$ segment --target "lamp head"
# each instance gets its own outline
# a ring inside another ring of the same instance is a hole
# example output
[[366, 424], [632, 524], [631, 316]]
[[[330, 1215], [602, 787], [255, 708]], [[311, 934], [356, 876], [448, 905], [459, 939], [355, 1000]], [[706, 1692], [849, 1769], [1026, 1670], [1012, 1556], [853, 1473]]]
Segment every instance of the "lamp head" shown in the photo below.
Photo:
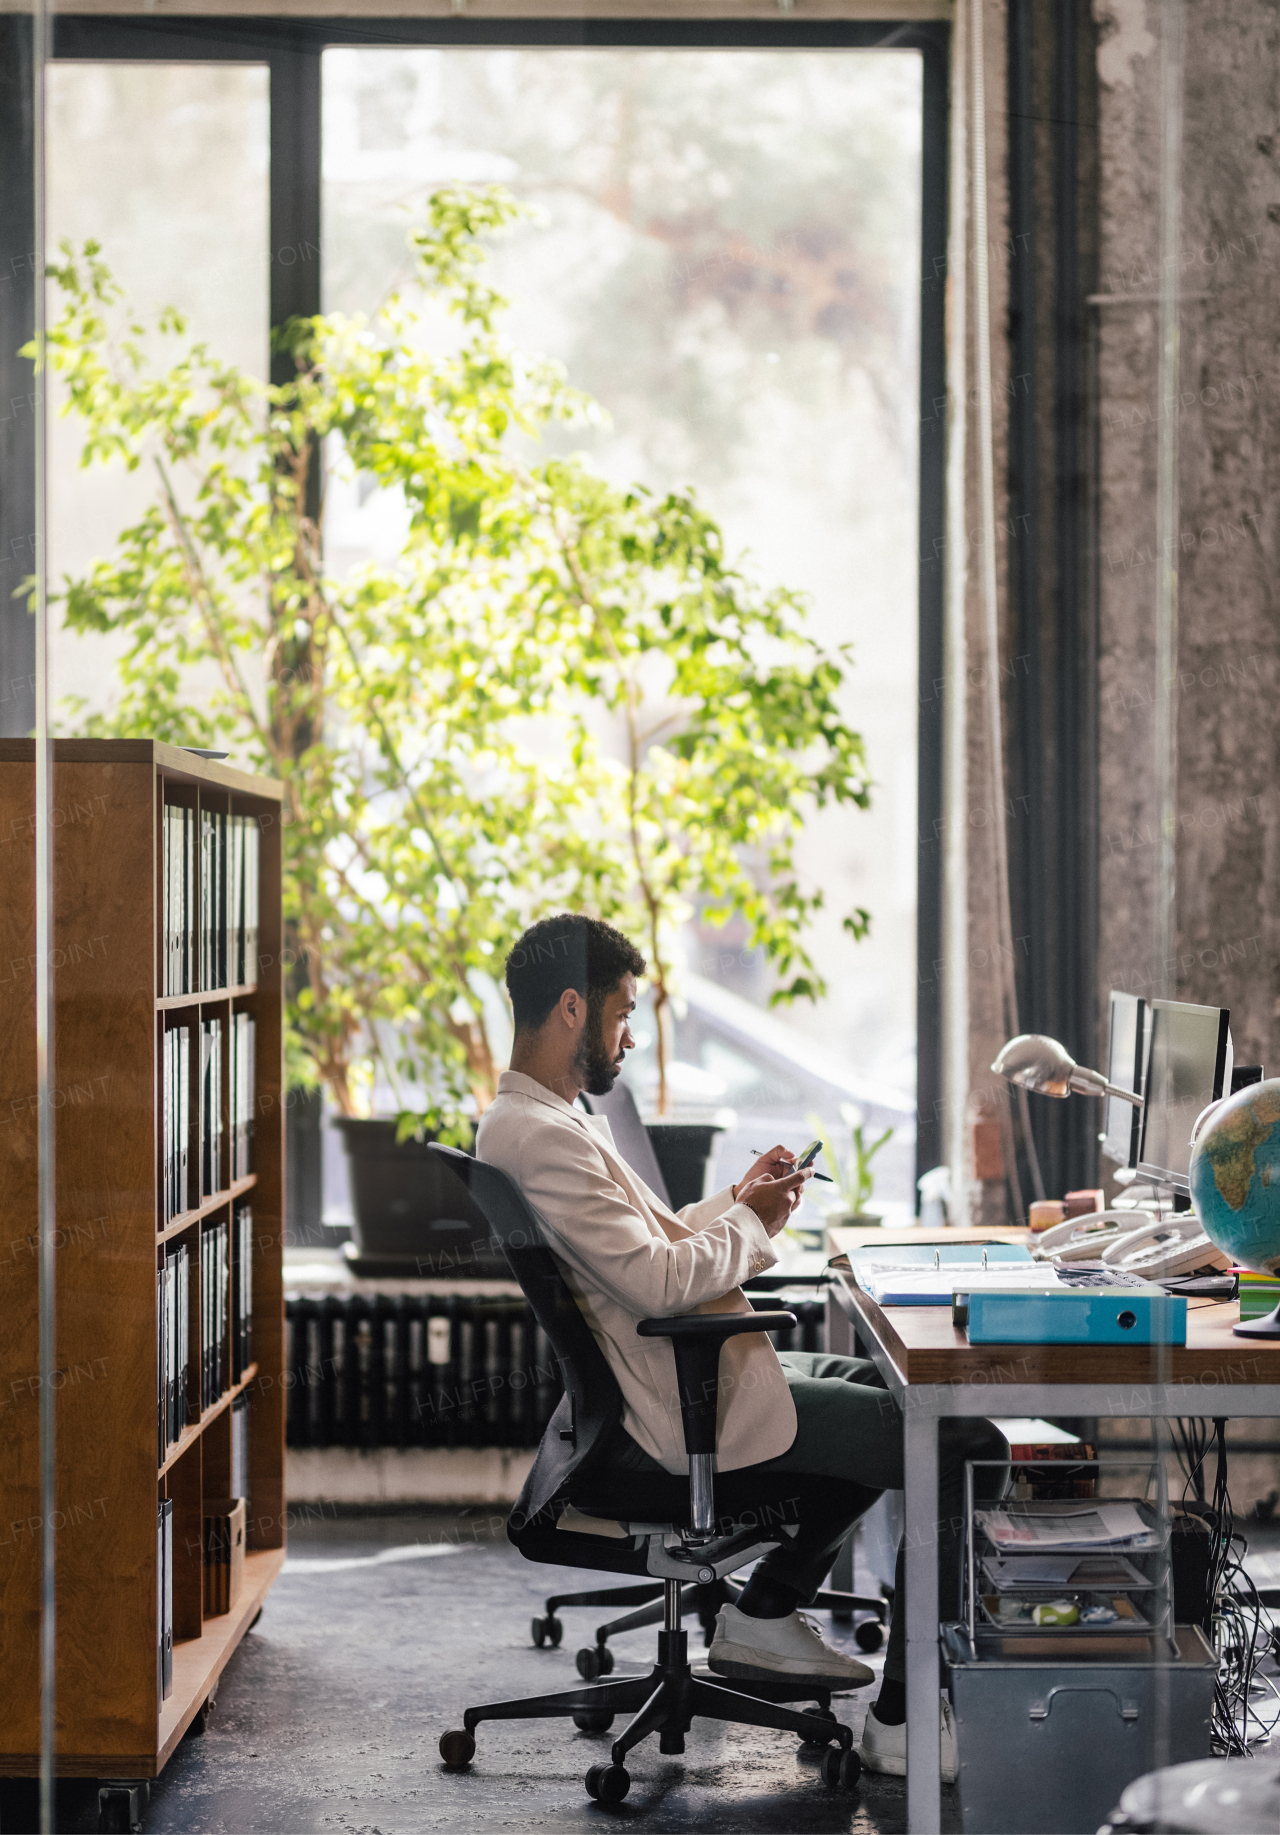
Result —
[[991, 1066], [994, 1072], [1014, 1084], [1039, 1094], [1064, 1099], [1073, 1092], [1101, 1097], [1115, 1096], [1141, 1108], [1142, 1096], [1112, 1084], [1099, 1072], [1077, 1065], [1060, 1042], [1044, 1035], [1017, 1035], [1006, 1043]]

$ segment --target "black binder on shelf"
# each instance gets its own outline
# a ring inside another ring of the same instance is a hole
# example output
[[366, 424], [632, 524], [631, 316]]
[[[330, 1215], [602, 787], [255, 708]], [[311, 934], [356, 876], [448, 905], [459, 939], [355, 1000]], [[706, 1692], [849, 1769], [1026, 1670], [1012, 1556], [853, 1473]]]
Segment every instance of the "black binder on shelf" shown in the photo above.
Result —
[[242, 984], [245, 905], [244, 844], [244, 817], [231, 815], [228, 820], [227, 900], [227, 981], [234, 988]]
[[172, 1692], [173, 1634], [173, 1500], [161, 1499], [158, 1505], [157, 1536], [157, 1695], [162, 1700]]
[[232, 1017], [231, 1052], [231, 1100], [232, 1122], [231, 1149], [231, 1178], [233, 1183], [245, 1177], [252, 1169], [252, 1151], [255, 1081], [254, 1076], [256, 1028], [253, 1016], [246, 1012], [236, 1012]]
[[175, 1217], [190, 1207], [189, 1171], [190, 1091], [189, 1027], [176, 1027], [164, 1031], [162, 1065], [162, 1120], [164, 1151], [162, 1190], [162, 1227], [167, 1227]]
[[202, 1410], [210, 1405], [212, 1278], [210, 1262], [210, 1239], [207, 1227], [202, 1225], [200, 1236], [201, 1322], [200, 1397]]
[[227, 1386], [226, 1326], [228, 1275], [228, 1229], [225, 1219], [203, 1224], [201, 1236], [202, 1306], [202, 1348], [201, 1369], [202, 1407], [210, 1407], [218, 1400]]
[[216, 1393], [219, 1397], [229, 1385], [229, 1361], [227, 1355], [227, 1304], [229, 1280], [229, 1255], [228, 1226], [225, 1220], [218, 1224], [216, 1230], [217, 1252], [218, 1295], [215, 1340], [217, 1347], [216, 1373], [217, 1381]]
[[188, 1405], [187, 1379], [189, 1356], [189, 1255], [187, 1247], [184, 1243], [177, 1251], [178, 1280], [177, 1285], [178, 1318], [177, 1415], [176, 1428], [179, 1435], [186, 1426], [191, 1412]]
[[248, 1202], [240, 1201], [233, 1208], [232, 1349], [232, 1382], [238, 1382], [251, 1361], [252, 1273], [252, 1211]]
[[245, 907], [242, 984], [256, 987], [258, 980], [260, 852], [260, 826], [254, 817], [245, 817]]
[[164, 966], [163, 991], [167, 996], [193, 992], [195, 984], [194, 939], [196, 888], [196, 811], [183, 807], [165, 804], [163, 827]]
[[204, 1018], [201, 1023], [200, 1187], [202, 1197], [210, 1197], [223, 1189], [222, 1180], [223, 1081], [222, 1076], [222, 1022], [220, 1018]]
[[186, 1377], [189, 1348], [188, 1310], [189, 1294], [189, 1259], [186, 1244], [166, 1252], [157, 1280], [157, 1354], [158, 1378], [157, 1400], [159, 1464], [163, 1463], [169, 1447], [179, 1438], [188, 1421]]
[[156, 1276], [156, 1313], [157, 1329], [156, 1352], [157, 1387], [157, 1466], [163, 1465], [167, 1447], [166, 1386], [167, 1376], [167, 1328], [165, 1298], [166, 1292], [164, 1268], [158, 1268]]
[[235, 1398], [231, 1411], [231, 1460], [230, 1464], [231, 1494], [237, 1497], [249, 1498], [249, 1397], [243, 1394]]
[[191, 1126], [190, 1027], [185, 1026], [177, 1028], [178, 1139], [176, 1145], [176, 1153], [178, 1185], [176, 1211], [180, 1213], [192, 1207], [190, 1189], [190, 1146]]
[[176, 1414], [177, 1318], [176, 1289], [176, 1256], [168, 1253], [165, 1258], [165, 1424], [165, 1439], [166, 1449], [177, 1437], [175, 1429]]
[[228, 954], [227, 947], [228, 895], [228, 816], [223, 812], [201, 809], [200, 816], [201, 907], [201, 988], [207, 990], [227, 987]]

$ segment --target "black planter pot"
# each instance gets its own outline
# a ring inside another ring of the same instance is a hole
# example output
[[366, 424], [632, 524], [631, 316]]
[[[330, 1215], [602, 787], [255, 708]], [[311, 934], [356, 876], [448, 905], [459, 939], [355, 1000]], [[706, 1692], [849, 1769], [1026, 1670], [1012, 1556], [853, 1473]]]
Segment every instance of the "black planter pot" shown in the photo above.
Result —
[[672, 1208], [678, 1211], [686, 1205], [700, 1201], [704, 1194], [706, 1170], [715, 1135], [723, 1130], [720, 1125], [700, 1122], [652, 1122], [645, 1125], [663, 1174]]
[[491, 1240], [487, 1223], [456, 1176], [428, 1151], [428, 1140], [397, 1143], [395, 1121], [337, 1117], [333, 1123], [340, 1130], [347, 1157], [353, 1217], [354, 1264], [358, 1272], [423, 1276], [512, 1278], [501, 1248]]

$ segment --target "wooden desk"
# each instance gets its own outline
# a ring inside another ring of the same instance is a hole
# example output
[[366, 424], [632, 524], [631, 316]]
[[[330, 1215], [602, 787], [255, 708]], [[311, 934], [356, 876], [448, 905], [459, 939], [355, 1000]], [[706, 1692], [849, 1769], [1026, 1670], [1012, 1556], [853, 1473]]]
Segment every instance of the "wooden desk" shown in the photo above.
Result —
[[937, 1447], [939, 1418], [946, 1416], [1265, 1417], [1280, 1415], [1280, 1343], [1233, 1337], [1237, 1305], [1194, 1300], [1189, 1303], [1187, 1346], [970, 1346], [945, 1307], [882, 1308], [860, 1290], [848, 1271], [835, 1274], [828, 1305], [828, 1345], [837, 1352], [855, 1332], [903, 1411], [908, 1740], [907, 1803], [910, 1835], [936, 1835], [940, 1828], [940, 1752], [937, 1684], [939, 1606], [936, 1538], [919, 1527], [938, 1523]]
[[[964, 1332], [953, 1326], [948, 1307], [880, 1307], [845, 1274], [840, 1277], [849, 1299], [849, 1316], [860, 1336], [872, 1338], [892, 1365], [903, 1387], [934, 1383], [998, 1385], [1013, 1383], [1114, 1385], [1118, 1388], [1156, 1383], [1226, 1388], [1280, 1382], [1280, 1342], [1234, 1337], [1232, 1329], [1239, 1317], [1237, 1304], [1192, 1298], [1188, 1303], [1187, 1346], [1067, 1345], [971, 1346]], [[1112, 1414], [1111, 1408], [1070, 1409], [1059, 1403], [1053, 1413]], [[1182, 1414], [1199, 1412], [1187, 1405]]]

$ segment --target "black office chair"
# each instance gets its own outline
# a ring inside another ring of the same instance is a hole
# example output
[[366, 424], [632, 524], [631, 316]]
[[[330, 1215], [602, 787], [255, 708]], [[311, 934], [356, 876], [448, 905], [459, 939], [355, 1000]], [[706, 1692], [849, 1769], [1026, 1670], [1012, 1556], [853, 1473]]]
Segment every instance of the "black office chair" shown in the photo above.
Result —
[[[565, 1628], [557, 1615], [563, 1608], [637, 1607], [596, 1627], [593, 1643], [578, 1650], [575, 1665], [584, 1680], [593, 1681], [613, 1671], [614, 1659], [608, 1644], [611, 1637], [664, 1620], [664, 1583], [654, 1582], [630, 1587], [574, 1591], [547, 1596], [543, 1614], [534, 1616], [531, 1627], [532, 1642], [539, 1648], [560, 1646]], [[663, 1204], [671, 1204], [663, 1172], [628, 1085], [619, 1079], [607, 1096], [584, 1095], [579, 1099], [587, 1113], [607, 1117], [616, 1147]], [[837, 1622], [852, 1623], [856, 1612], [869, 1614], [854, 1634], [860, 1649], [869, 1652], [881, 1647], [887, 1611], [884, 1600], [824, 1589], [813, 1601], [814, 1608], [829, 1610]], [[705, 1647], [711, 1643], [720, 1606], [737, 1601], [743, 1587], [726, 1577], [706, 1586], [695, 1584], [685, 1586], [681, 1612], [699, 1618]]]
[[[475, 1729], [482, 1720], [570, 1717], [583, 1732], [606, 1732], [619, 1712], [633, 1717], [613, 1744], [609, 1764], [592, 1764], [585, 1779], [587, 1794], [603, 1802], [621, 1802], [631, 1785], [624, 1763], [628, 1751], [656, 1730], [663, 1754], [680, 1754], [694, 1716], [795, 1732], [807, 1747], [825, 1747], [821, 1773], [828, 1786], [853, 1787], [861, 1771], [850, 1730], [830, 1713], [830, 1684], [803, 1677], [733, 1683], [691, 1669], [681, 1619], [684, 1586], [708, 1586], [794, 1536], [801, 1517], [838, 1524], [855, 1514], [854, 1486], [792, 1474], [763, 1476], [753, 1468], [713, 1477], [720, 1347], [733, 1334], [793, 1326], [790, 1312], [696, 1315], [639, 1321], [639, 1334], [672, 1338], [690, 1475], [641, 1475], [609, 1466], [609, 1442], [621, 1431], [622, 1399], [616, 1382], [542, 1235], [538, 1215], [501, 1170], [436, 1145], [461, 1177], [501, 1246], [560, 1362], [565, 1388], [508, 1525], [508, 1537], [527, 1559], [646, 1577], [662, 1583], [664, 1611], [656, 1664], [648, 1675], [593, 1682], [565, 1691], [467, 1708], [462, 1726], [441, 1736], [440, 1755], [449, 1770], [465, 1770], [476, 1753]], [[785, 1704], [814, 1701], [803, 1713]]]
[[605, 1118], [619, 1153], [663, 1204], [670, 1207], [671, 1200], [663, 1171], [647, 1129], [641, 1117], [631, 1090], [625, 1081], [620, 1078], [606, 1095], [580, 1094], [579, 1101], [588, 1114]]

